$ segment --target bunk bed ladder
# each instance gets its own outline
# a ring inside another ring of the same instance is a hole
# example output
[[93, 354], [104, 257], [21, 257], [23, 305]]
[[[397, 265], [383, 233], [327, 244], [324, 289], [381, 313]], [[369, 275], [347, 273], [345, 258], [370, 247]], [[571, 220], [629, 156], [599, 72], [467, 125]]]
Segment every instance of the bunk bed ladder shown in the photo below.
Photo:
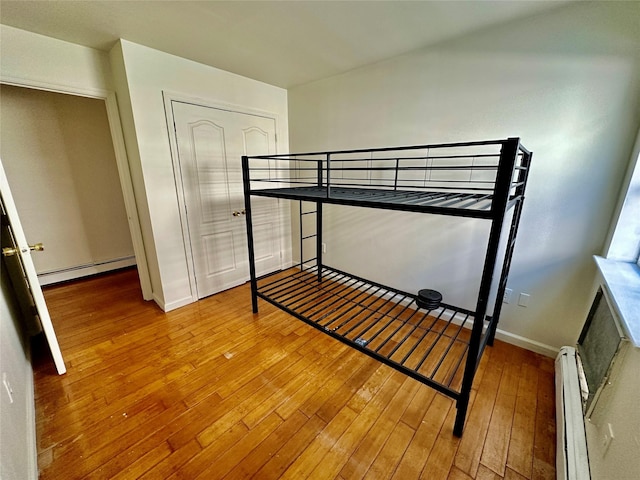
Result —
[[[304, 211], [304, 204], [308, 202], [299, 201], [299, 205], [300, 249], [300, 260], [299, 267], [301, 271], [312, 268], [317, 267], [317, 274], [318, 282], [322, 282], [322, 255], [323, 251], [322, 246], [322, 204], [319, 202], [314, 202], [315, 210]], [[305, 255], [304, 241], [315, 238], [315, 257], [307, 258]], [[315, 215], [315, 232], [305, 234], [305, 223], [304, 218], [308, 215]], [[314, 262], [315, 264], [308, 266]]]
[[[322, 202], [318, 201], [314, 202], [315, 206], [315, 210], [305, 212], [303, 209], [303, 201], [299, 201], [299, 211], [300, 217], [299, 221], [300, 231], [300, 270], [305, 270], [305, 265], [315, 260], [317, 269], [317, 279], [319, 283], [322, 281], [322, 272], [323, 268], [322, 253], [323, 255], [322, 234], [323, 228], [322, 223], [323, 215]], [[315, 214], [316, 219], [315, 226], [315, 232], [305, 235], [303, 230], [304, 228], [303, 216], [312, 214]], [[304, 252], [304, 240], [316, 238], [315, 247], [316, 258], [305, 259]], [[323, 188], [323, 161], [318, 159], [316, 172], [317, 178], [317, 187]], [[327, 153], [327, 195], [329, 190], [329, 175], [330, 155]]]
[[487, 344], [492, 347], [502, 307], [502, 301], [499, 300], [503, 298], [506, 287], [518, 230], [522, 210], [524, 202], [524, 192], [527, 181], [532, 154], [527, 151], [523, 151], [521, 163], [515, 167], [518, 171], [516, 181], [517, 186], [514, 195], [516, 203], [514, 208], [503, 267], [501, 273], [497, 295], [498, 300], [496, 303], [490, 332], [488, 332]]

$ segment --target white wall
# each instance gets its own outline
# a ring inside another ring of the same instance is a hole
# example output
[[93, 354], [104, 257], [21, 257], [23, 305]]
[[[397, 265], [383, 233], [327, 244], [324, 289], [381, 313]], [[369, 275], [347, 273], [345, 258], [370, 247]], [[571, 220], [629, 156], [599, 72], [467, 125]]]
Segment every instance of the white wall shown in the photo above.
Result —
[[[601, 251], [640, 120], [639, 110], [640, 31], [637, 27], [640, 5], [636, 3], [578, 3], [548, 13], [511, 23], [324, 80], [289, 90], [290, 149], [296, 151], [479, 140], [520, 136], [524, 145], [535, 153], [508, 288], [531, 295], [530, 306], [504, 305], [500, 329], [543, 345], [528, 345], [549, 354], [554, 348], [575, 343], [590, 304], [590, 293], [595, 270], [590, 256]], [[353, 209], [344, 213], [329, 209], [326, 263], [412, 291], [438, 284], [446, 297], [464, 305], [474, 305], [478, 283], [475, 279], [486, 244], [479, 221], [432, 217], [421, 219], [412, 214], [376, 213]]]
[[133, 250], [115, 158], [104, 101], [100, 100], [4, 85], [0, 90], [2, 128], [0, 132], [0, 156], [5, 167], [27, 238], [33, 243], [42, 241], [46, 250], [32, 257], [41, 279], [70, 278], [114, 266], [134, 263]]
[[19, 310], [7, 273], [4, 262], [0, 261], [0, 376], [9, 383], [13, 392], [13, 403], [9, 398], [4, 385], [0, 384], [0, 478], [10, 480], [37, 479], [35, 415], [33, 384], [33, 376], [28, 355], [28, 349], [24, 336]]
[[192, 301], [184, 242], [182, 234], [169, 140], [163, 101], [163, 91], [201, 99], [207, 102], [215, 102], [273, 113], [277, 116], [278, 142], [280, 150], [288, 145], [287, 94], [285, 90], [126, 41], [122, 40], [110, 52], [117, 92], [121, 101], [123, 123], [136, 195], [143, 192], [149, 216], [141, 219], [146, 244], [153, 237], [153, 251], [158, 267], [154, 281], [161, 283], [161, 291], [153, 290], [156, 301], [167, 311]]
[[27, 85], [36, 83], [41, 86], [48, 85], [51, 89], [61, 91], [81, 91], [91, 94], [99, 90], [112, 90], [111, 75], [108, 57], [104, 52], [25, 31], [4, 25], [0, 25], [0, 41], [2, 48], [2, 54], [0, 58], [0, 77], [3, 82]]

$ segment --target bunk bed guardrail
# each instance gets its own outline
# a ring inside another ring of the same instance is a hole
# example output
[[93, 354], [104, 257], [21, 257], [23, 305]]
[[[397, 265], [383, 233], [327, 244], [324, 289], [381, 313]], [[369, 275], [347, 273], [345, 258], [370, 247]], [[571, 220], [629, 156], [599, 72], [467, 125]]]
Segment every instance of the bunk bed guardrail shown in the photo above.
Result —
[[[456, 400], [457, 413], [453, 434], [462, 436], [474, 375], [485, 347], [493, 343], [504, 293], [519, 224], [532, 154], [515, 137], [504, 140], [290, 154], [243, 156], [242, 162], [253, 313], [258, 312], [258, 297], [327, 334]], [[485, 219], [491, 222], [485, 258], [475, 310], [469, 310], [444, 303], [421, 309], [416, 295], [374, 282], [324, 264], [322, 250], [323, 204], [334, 204]], [[300, 262], [293, 268], [256, 277], [251, 203], [254, 196], [288, 199], [299, 202]], [[305, 241], [313, 242], [312, 256], [304, 256]], [[313, 225], [315, 232], [305, 232], [302, 224]], [[507, 212], [512, 209], [511, 222], [505, 223]], [[315, 222], [304, 221], [304, 216], [315, 216]], [[506, 244], [501, 246], [501, 238], [506, 238]]]

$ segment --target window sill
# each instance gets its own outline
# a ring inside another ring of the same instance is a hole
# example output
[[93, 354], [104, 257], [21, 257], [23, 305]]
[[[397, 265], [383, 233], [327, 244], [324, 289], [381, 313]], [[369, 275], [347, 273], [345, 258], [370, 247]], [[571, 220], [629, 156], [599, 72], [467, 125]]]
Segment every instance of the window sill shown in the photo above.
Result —
[[636, 347], [640, 347], [640, 267], [635, 263], [612, 260], [603, 258], [598, 256], [593, 256], [603, 279], [613, 305], [611, 305], [616, 311], [629, 338]]

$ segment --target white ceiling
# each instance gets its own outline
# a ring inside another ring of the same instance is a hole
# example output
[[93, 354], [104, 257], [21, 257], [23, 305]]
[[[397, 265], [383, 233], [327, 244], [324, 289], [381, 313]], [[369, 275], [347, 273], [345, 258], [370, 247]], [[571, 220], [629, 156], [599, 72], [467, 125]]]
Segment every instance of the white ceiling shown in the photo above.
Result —
[[120, 38], [285, 88], [327, 77], [475, 31], [563, 5], [563, 1], [455, 1], [239, 1], [95, 1], [28, 1], [0, 0], [0, 22], [10, 26], [106, 51]]

